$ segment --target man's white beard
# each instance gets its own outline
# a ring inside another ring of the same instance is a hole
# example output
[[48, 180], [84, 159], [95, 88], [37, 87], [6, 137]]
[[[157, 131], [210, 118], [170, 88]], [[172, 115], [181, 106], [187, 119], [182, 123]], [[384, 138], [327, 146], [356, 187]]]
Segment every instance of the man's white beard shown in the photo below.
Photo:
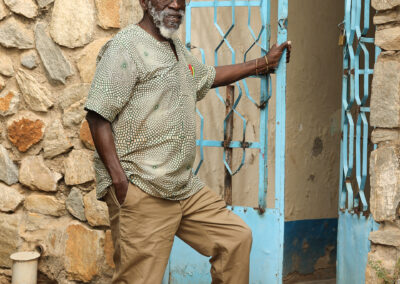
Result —
[[163, 25], [162, 24], [159, 28], [161, 34], [164, 38], [171, 39], [174, 37], [176, 37], [177, 29], [167, 28]]
[[[149, 12], [153, 19], [154, 23], [159, 29], [161, 34], [164, 38], [171, 39], [176, 36], [178, 29], [179, 29], [180, 23], [176, 25], [176, 27], [171, 28], [167, 28], [164, 23], [164, 18], [170, 13], [169, 8], [166, 9], [161, 11], [156, 11], [152, 4], [150, 0], [148, 2], [148, 4]], [[179, 12], [182, 17], [182, 19], [181, 23], [182, 23], [185, 12], [181, 10]]]

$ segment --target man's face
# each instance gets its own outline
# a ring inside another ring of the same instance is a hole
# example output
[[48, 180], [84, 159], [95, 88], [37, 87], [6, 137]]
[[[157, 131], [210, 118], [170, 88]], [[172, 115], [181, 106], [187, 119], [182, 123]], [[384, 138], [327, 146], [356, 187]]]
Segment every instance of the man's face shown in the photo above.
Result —
[[185, 0], [148, 0], [148, 9], [149, 13], [153, 19], [154, 24], [159, 28], [161, 35], [167, 38], [171, 38], [175, 35], [179, 28], [183, 20], [185, 12]]

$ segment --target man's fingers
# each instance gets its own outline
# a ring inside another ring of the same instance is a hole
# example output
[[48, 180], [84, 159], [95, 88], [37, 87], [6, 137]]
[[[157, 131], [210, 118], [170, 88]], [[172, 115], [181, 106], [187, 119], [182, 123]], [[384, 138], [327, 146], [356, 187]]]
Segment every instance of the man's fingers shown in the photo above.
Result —
[[292, 45], [291, 41], [287, 41], [278, 46], [278, 48], [282, 53], [286, 47], [289, 52], [291, 49], [291, 43]]
[[287, 41], [278, 46], [278, 48], [282, 51], [289, 46], [289, 41]]

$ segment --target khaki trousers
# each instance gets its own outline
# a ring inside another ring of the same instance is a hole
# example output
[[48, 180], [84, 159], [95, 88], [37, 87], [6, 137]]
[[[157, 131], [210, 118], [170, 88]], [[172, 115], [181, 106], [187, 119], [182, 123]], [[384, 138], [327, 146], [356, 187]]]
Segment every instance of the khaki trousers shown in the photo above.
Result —
[[179, 201], [172, 201], [154, 197], [144, 192], [134, 185], [130, 183], [124, 204], [120, 205], [111, 186], [105, 200], [108, 206], [112, 236], [115, 251], [113, 256], [116, 268], [112, 281], [113, 284], [157, 284], [161, 283], [169, 257], [175, 234], [202, 255], [210, 256], [212, 283], [241, 284], [249, 284], [249, 257], [252, 241], [251, 231], [242, 219], [229, 210], [222, 198], [207, 187], [187, 199]]

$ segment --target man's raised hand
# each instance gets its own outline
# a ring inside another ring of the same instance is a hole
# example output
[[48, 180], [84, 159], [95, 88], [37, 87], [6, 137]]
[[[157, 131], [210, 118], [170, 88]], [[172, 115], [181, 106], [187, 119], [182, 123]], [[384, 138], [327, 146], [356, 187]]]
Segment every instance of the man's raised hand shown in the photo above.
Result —
[[286, 58], [286, 63], [289, 63], [290, 59], [291, 47], [291, 41], [286, 41], [280, 45], [274, 44], [270, 49], [270, 50], [267, 55], [268, 64], [268, 68], [269, 72], [274, 72], [277, 67], [278, 67], [280, 59], [285, 49], [287, 49]]

